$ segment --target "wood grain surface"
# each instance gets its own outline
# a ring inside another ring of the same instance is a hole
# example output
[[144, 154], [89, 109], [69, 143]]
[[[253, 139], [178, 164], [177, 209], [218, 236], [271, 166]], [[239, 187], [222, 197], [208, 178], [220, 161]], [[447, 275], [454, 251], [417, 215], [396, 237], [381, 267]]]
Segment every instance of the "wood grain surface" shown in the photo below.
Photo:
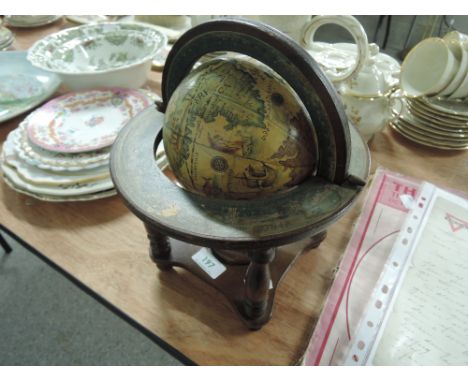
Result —
[[[259, 331], [249, 331], [218, 292], [205, 285], [193, 276], [180, 269], [163, 272], [158, 270], [148, 256], [148, 242], [143, 224], [129, 212], [118, 196], [96, 201], [77, 203], [47, 203], [16, 193], [0, 180], [0, 222], [50, 259], [135, 320], [199, 365], [291, 365], [299, 363], [304, 353], [343, 252], [351, 235], [354, 223], [361, 209], [364, 192], [350, 212], [329, 229], [327, 238], [319, 248], [302, 255], [279, 286], [271, 321]], [[449, 152], [429, 149], [410, 142], [387, 128], [375, 136], [370, 145], [372, 153], [372, 174], [379, 165], [412, 177], [429, 181], [441, 186], [468, 191], [468, 155], [467, 151]], [[31, 29], [13, 29], [16, 34], [15, 50], [27, 49], [37, 39], [68, 25], [62, 20], [48, 26]], [[7, 135], [26, 115], [22, 115], [0, 125], [0, 143], [4, 142]], [[159, 93], [161, 76], [153, 72], [148, 86]], [[295, 249], [300, 250], [302, 243], [298, 243]]]

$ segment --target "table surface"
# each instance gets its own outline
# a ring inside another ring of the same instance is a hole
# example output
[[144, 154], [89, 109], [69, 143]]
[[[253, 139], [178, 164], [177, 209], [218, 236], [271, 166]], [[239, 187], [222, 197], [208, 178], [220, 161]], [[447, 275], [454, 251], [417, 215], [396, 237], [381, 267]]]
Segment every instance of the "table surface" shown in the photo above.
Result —
[[[365, 192], [361, 193], [358, 202], [342, 219], [328, 230], [328, 237], [319, 248], [302, 255], [285, 277], [277, 291], [272, 320], [259, 331], [249, 331], [220, 294], [184, 270], [177, 268], [169, 272], [160, 272], [149, 259], [146, 235], [143, 225], [125, 206], [119, 196], [101, 200], [81, 203], [47, 203], [19, 194], [0, 181], [0, 222], [43, 254], [119, 309], [196, 363], [203, 365], [290, 365], [299, 363], [306, 349], [340, 259], [351, 235], [353, 225], [360, 212]], [[370, 141], [373, 174], [379, 166], [444, 187], [468, 191], [468, 151], [443, 151], [426, 148], [411, 142], [387, 128]], [[68, 26], [64, 19], [51, 25], [30, 29], [12, 28], [16, 35], [15, 50], [25, 50], [37, 39]], [[19, 125], [25, 114], [0, 124], [0, 144], [4, 142], [8, 133]], [[159, 94], [161, 73], [152, 72], [147, 86]]]

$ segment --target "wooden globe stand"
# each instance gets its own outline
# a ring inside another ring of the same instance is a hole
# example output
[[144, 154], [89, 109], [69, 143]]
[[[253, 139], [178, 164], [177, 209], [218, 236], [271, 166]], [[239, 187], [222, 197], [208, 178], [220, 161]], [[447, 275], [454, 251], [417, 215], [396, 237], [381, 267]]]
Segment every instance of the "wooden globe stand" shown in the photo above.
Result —
[[[225, 20], [206, 23], [192, 29], [179, 39], [168, 58], [163, 76], [163, 104], [149, 108], [138, 115], [122, 130], [113, 146], [111, 157], [111, 172], [116, 188], [132, 212], [144, 222], [150, 243], [150, 255], [160, 270], [166, 271], [174, 266], [183, 267], [215, 288], [225, 296], [249, 328], [258, 330], [270, 319], [276, 290], [281, 280], [300, 253], [287, 253], [277, 248], [310, 237], [308, 248], [317, 247], [324, 238], [327, 227], [343, 215], [355, 200], [369, 173], [369, 155], [366, 144], [354, 128], [349, 129], [338, 99], [333, 89], [310, 56], [291, 40], [274, 29], [253, 22]], [[309, 113], [318, 137], [320, 157], [318, 175], [309, 178], [291, 190], [252, 200], [221, 200], [191, 193], [179, 187], [166, 177], [156, 164], [155, 151], [161, 140], [165, 106], [174, 90], [200, 56], [216, 50], [227, 50], [246, 53], [272, 66], [293, 88], [300, 97]]]

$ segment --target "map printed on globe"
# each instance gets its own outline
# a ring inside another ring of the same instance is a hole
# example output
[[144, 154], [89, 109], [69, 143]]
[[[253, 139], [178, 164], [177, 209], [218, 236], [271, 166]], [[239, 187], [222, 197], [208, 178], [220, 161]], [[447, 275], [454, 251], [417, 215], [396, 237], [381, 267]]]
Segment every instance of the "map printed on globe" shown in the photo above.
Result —
[[182, 185], [190, 191], [213, 197], [233, 199], [247, 199], [261, 196], [293, 187], [316, 172], [318, 157], [317, 142], [311, 121], [297, 96], [286, 82], [268, 67], [250, 59], [239, 58], [217, 59], [207, 62], [191, 72], [176, 89], [167, 106], [163, 131], [164, 148], [173, 173]]

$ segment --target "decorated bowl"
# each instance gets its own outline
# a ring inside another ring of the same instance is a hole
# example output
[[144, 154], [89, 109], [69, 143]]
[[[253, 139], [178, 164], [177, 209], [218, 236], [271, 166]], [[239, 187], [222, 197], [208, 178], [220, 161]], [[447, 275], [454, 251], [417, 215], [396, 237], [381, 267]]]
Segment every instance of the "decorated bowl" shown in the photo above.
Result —
[[160, 32], [150, 26], [134, 23], [110, 23], [89, 24], [67, 29], [48, 36], [35, 43], [28, 51], [28, 60], [35, 66], [48, 71], [56, 73], [61, 77], [64, 84], [72, 90], [77, 90], [100, 87], [112, 87], [116, 86], [133, 88], [140, 87], [145, 83], [151, 67], [151, 60], [166, 43], [166, 37]]

